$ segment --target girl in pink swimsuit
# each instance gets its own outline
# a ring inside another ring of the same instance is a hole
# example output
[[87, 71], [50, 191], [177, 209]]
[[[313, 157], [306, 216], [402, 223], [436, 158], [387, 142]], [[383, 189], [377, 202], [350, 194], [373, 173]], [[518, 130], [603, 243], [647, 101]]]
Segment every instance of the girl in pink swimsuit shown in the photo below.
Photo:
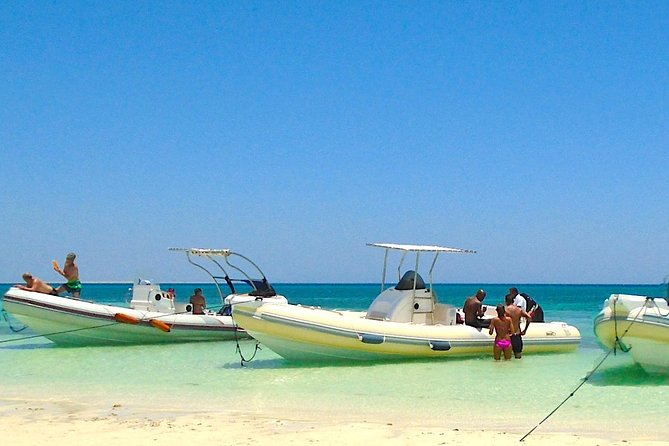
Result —
[[512, 323], [511, 318], [506, 315], [504, 306], [500, 304], [496, 308], [498, 316], [492, 319], [489, 330], [491, 336], [494, 332], [496, 335], [493, 347], [493, 353], [495, 360], [501, 360], [501, 354], [504, 353], [505, 360], [510, 360], [512, 351], [511, 348], [511, 341], [510, 337], [512, 330]]

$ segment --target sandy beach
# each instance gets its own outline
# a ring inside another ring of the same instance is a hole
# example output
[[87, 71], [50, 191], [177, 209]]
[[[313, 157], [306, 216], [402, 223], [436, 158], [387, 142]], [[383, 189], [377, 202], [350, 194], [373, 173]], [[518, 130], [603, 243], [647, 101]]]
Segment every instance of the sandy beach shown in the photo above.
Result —
[[[248, 413], [241, 411], [189, 413], [182, 413], [178, 410], [148, 410], [141, 407], [116, 403], [104, 409], [84, 402], [60, 400], [3, 400], [0, 407], [0, 433], [4, 444], [16, 446], [32, 446], [36, 444], [48, 444], [54, 446], [68, 446], [98, 444], [111, 445], [159, 444], [165, 446], [190, 444], [256, 445], [294, 444], [333, 445], [472, 445], [481, 444], [504, 445], [518, 444], [526, 432], [488, 430], [479, 428], [412, 424], [404, 420], [389, 419], [383, 422], [362, 420], [353, 422], [335, 417], [325, 419], [305, 413], [296, 414]], [[543, 431], [541, 427], [519, 444], [592, 446], [601, 445], [628, 445], [645, 446], [665, 444], [669, 442], [639, 438], [609, 439], [583, 433], [563, 433]]]

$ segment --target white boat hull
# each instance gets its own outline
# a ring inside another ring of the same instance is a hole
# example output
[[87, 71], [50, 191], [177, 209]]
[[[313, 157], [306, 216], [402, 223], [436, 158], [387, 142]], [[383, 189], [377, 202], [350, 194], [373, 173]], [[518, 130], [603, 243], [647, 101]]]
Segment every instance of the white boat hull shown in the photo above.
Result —
[[[167, 313], [137, 310], [123, 307], [100, 304], [11, 288], [4, 296], [3, 308], [36, 333], [45, 337], [62, 346], [119, 345], [229, 340], [238, 337], [248, 337], [247, 333], [236, 326], [231, 316], [209, 315], [195, 315], [188, 313]], [[138, 323], [119, 323], [115, 317], [118, 313]], [[169, 328], [168, 333], [151, 324], [151, 320], [166, 324]]]
[[[491, 354], [494, 337], [490, 336], [487, 329], [478, 329], [463, 325], [434, 325], [376, 320], [365, 318], [365, 313], [342, 312], [295, 305], [281, 305], [259, 302], [245, 302], [233, 306], [233, 316], [236, 322], [247, 330], [249, 334], [261, 343], [288, 360], [326, 362], [356, 360], [361, 361], [440, 358]], [[560, 322], [531, 324], [527, 334], [524, 338], [524, 352], [563, 352], [575, 350], [580, 342], [580, 334], [577, 328]]]
[[665, 299], [631, 295], [613, 294], [605, 302], [603, 309], [596, 317], [594, 323], [594, 332], [600, 343], [607, 349], [616, 348], [630, 353], [634, 361], [650, 373], [660, 373], [669, 374], [669, 305]]

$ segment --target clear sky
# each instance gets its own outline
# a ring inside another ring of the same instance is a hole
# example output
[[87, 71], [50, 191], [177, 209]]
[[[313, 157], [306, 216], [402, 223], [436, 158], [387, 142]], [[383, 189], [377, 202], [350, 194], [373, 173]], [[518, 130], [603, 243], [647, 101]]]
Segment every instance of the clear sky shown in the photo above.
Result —
[[49, 264], [76, 251], [83, 281], [130, 280], [139, 275], [161, 282], [207, 279], [168, 246], [231, 248], [256, 259], [273, 282], [374, 282], [380, 279], [383, 251], [366, 247], [365, 242], [424, 243], [475, 249], [478, 254], [442, 256], [435, 279], [451, 282], [554, 283], [660, 283], [669, 272], [669, 2], [631, 1], [350, 1], [90, 2], [8, 1], [0, 3], [0, 248], [0, 281], [15, 282], [26, 269], [51, 282], [60, 280]]

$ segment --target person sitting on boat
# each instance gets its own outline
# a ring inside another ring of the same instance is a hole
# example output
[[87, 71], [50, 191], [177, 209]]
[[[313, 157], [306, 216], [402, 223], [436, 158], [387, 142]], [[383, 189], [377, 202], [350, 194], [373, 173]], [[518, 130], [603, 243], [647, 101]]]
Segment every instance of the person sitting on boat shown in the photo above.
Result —
[[57, 296], [58, 294], [55, 288], [47, 284], [43, 281], [37, 277], [33, 276], [30, 272], [26, 272], [21, 276], [26, 283], [26, 285], [17, 285], [18, 288], [25, 291], [39, 292], [40, 293], [55, 295]]
[[190, 298], [190, 303], [193, 307], [192, 314], [205, 314], [204, 310], [206, 307], [206, 300], [202, 293], [202, 288], [194, 288], [194, 294]]
[[525, 300], [527, 304], [527, 312], [531, 317], [531, 322], [545, 322], [543, 309], [532, 297], [525, 293], [519, 293]]
[[53, 264], [53, 269], [67, 279], [67, 283], [61, 285], [57, 290], [59, 294], [66, 291], [71, 294], [73, 298], [78, 299], [81, 293], [82, 285], [79, 279], [79, 272], [78, 267], [75, 262], [76, 254], [71, 251], [66, 257], [65, 263], [62, 269], [54, 259]]
[[475, 295], [468, 297], [463, 305], [463, 310], [465, 317], [465, 324], [477, 328], [489, 328], [490, 324], [490, 320], [481, 318], [485, 314], [486, 307], [481, 304], [486, 297], [486, 293], [483, 289], [479, 289]]

